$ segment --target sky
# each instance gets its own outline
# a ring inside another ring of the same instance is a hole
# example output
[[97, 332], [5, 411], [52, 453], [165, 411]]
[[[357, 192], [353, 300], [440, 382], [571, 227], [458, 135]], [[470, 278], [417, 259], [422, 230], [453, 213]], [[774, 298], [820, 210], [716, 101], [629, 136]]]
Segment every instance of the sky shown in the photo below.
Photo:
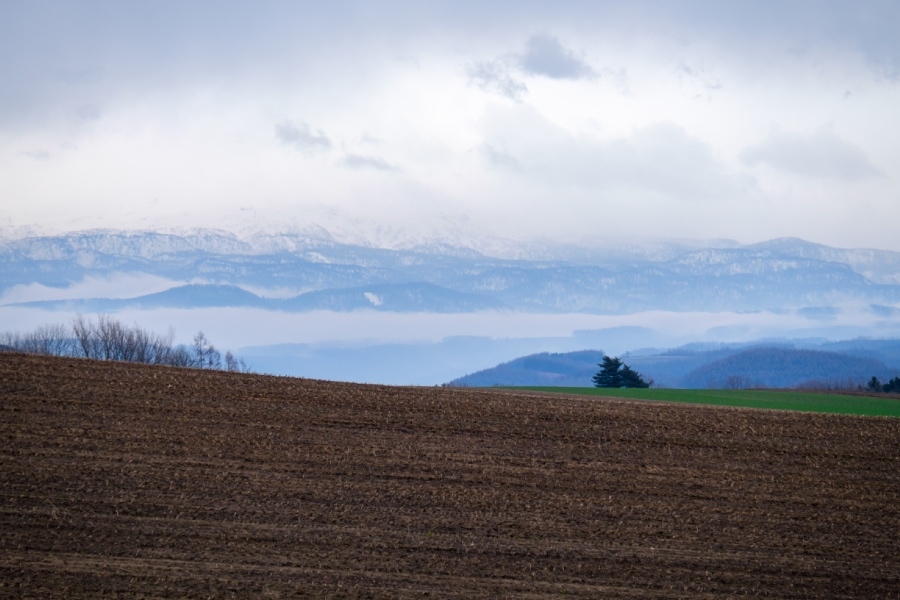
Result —
[[871, 247], [900, 251], [900, 4], [894, 0], [668, 1], [351, 1], [91, 1], [0, 0], [0, 232], [57, 232], [98, 228], [220, 227], [237, 231], [301, 229], [314, 222], [333, 229], [355, 222], [357, 230], [386, 228], [412, 236], [464, 234], [591, 243], [627, 238], [732, 239], [746, 244], [789, 235], [840, 247]]

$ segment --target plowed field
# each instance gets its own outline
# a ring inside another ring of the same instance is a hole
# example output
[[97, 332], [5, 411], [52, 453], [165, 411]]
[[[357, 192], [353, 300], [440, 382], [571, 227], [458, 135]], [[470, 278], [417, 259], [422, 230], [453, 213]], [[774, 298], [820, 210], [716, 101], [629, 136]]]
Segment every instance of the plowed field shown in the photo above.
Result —
[[0, 353], [0, 596], [13, 598], [348, 597], [447, 597], [718, 598], [738, 596], [820, 598], [900, 598], [900, 420], [512, 394], [487, 391], [369, 386]]

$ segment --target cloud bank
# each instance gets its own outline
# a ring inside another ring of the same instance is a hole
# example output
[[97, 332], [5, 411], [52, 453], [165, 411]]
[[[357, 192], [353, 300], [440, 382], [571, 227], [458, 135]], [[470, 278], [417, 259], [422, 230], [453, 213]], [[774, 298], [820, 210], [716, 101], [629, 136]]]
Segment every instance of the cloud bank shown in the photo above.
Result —
[[847, 142], [827, 130], [821, 130], [812, 134], [775, 134], [758, 144], [749, 147], [740, 153], [741, 161], [751, 166], [764, 165], [787, 172], [818, 179], [839, 179], [854, 181], [883, 175], [879, 169], [872, 165], [864, 151], [857, 146]]
[[218, 214], [243, 227], [248, 206], [261, 222], [283, 223], [318, 206], [372, 220], [371, 227], [415, 227], [450, 217], [496, 235], [569, 240], [593, 236], [599, 218], [607, 219], [618, 236], [713, 237], [752, 242], [788, 235], [839, 246], [872, 246], [900, 250], [894, 226], [900, 211], [900, 151], [889, 132], [900, 129], [900, 38], [896, 34], [900, 5], [883, 0], [749, 3], [636, 1], [480, 2], [339, 0], [317, 5], [266, 0], [246, 6], [211, 2], [124, 4], [107, 0], [86, 3], [40, 0], [0, 5], [3, 95], [0, 99], [0, 178], [4, 183], [0, 219], [16, 227], [52, 231], [100, 227], [203, 226]]

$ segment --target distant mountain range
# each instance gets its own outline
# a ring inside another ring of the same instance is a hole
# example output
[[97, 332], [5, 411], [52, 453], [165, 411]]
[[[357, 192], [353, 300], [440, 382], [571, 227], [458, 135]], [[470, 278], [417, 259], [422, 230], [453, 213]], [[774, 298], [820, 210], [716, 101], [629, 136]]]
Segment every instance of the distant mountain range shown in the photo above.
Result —
[[[9, 240], [0, 245], [0, 292], [29, 283], [62, 288], [90, 277], [104, 277], [112, 273], [152, 275], [176, 282], [168, 291], [129, 298], [74, 298], [64, 301], [30, 302], [29, 306], [53, 309], [68, 307], [88, 311], [158, 306], [190, 308], [216, 306], [247, 306], [286, 311], [370, 309], [388, 311], [466, 312], [493, 309], [551, 313], [576, 312], [602, 314], [622, 314], [653, 310], [682, 311], [798, 311], [811, 318], [829, 319], [848, 304], [867, 306], [875, 317], [900, 316], [900, 252], [836, 249], [791, 238], [744, 246], [726, 242], [705, 245], [669, 242], [598, 248], [543, 245], [533, 248], [498, 243], [492, 256], [470, 248], [435, 242], [397, 250], [335, 242], [325, 231], [285, 235], [259, 234], [243, 238], [222, 231], [200, 230], [180, 234], [152, 232], [96, 231]], [[265, 290], [296, 290], [290, 298], [267, 296]]]
[[[753, 344], [704, 346], [691, 345], [671, 350], [622, 355], [623, 361], [659, 387], [692, 388], [766, 387], [783, 388], [804, 386], [837, 388], [864, 385], [873, 375], [884, 381], [900, 374], [900, 340], [851, 340], [842, 342], [758, 342]], [[538, 386], [593, 387], [592, 377], [599, 369], [604, 353], [600, 351], [579, 351], [566, 353], [540, 353], [519, 358], [451, 381], [448, 385], [461, 386]]]
[[[455, 231], [444, 237], [404, 239], [393, 234], [370, 238], [394, 241], [383, 246], [313, 227], [290, 233], [241, 235], [206, 229], [177, 232], [101, 230], [0, 240], [0, 306], [86, 314], [173, 309], [235, 308], [274, 312], [272, 322], [281, 322], [282, 314], [314, 311], [416, 313], [402, 319], [381, 315], [401, 332], [387, 337], [376, 328], [332, 343], [327, 327], [313, 336], [242, 335], [233, 345], [258, 370], [272, 373], [386, 383], [437, 384], [470, 372], [455, 382], [472, 385], [516, 384], [589, 386], [603, 353], [586, 348], [614, 350], [675, 346], [690, 340], [747, 340], [766, 335], [840, 337], [897, 335], [900, 330], [900, 253], [865, 249], [838, 249], [790, 238], [743, 246], [731, 241], [635, 241], [594, 247], [485, 239]], [[900, 362], [900, 351], [886, 342], [856, 340], [835, 345], [818, 342], [766, 342], [766, 350], [755, 353], [754, 346], [685, 346], [675, 350], [637, 351], [626, 355], [627, 363], [662, 386], [699, 387], [724, 384], [798, 385], [810, 379], [887, 378]], [[442, 329], [440, 335], [418, 330], [424, 313], [453, 314], [447, 321], [516, 322], [526, 313], [561, 323], [550, 328]], [[7, 310], [4, 328], [15, 329], [20, 314], [42, 320], [38, 310]], [[232, 319], [235, 311], [207, 311], [224, 319]], [[46, 322], [66, 320], [62, 315], [47, 315]], [[318, 321], [320, 314], [290, 317]], [[475, 370], [525, 356], [484, 371]]]

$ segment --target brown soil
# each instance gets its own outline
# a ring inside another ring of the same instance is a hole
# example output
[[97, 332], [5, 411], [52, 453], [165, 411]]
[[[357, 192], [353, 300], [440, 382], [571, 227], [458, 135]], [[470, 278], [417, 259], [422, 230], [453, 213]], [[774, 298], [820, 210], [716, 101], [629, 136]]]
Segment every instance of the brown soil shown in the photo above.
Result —
[[459, 389], [370, 386], [0, 353], [0, 597], [30, 598], [333, 597], [445, 597], [720, 598], [733, 596], [820, 598], [900, 598], [900, 419], [866, 418], [512, 394]]

